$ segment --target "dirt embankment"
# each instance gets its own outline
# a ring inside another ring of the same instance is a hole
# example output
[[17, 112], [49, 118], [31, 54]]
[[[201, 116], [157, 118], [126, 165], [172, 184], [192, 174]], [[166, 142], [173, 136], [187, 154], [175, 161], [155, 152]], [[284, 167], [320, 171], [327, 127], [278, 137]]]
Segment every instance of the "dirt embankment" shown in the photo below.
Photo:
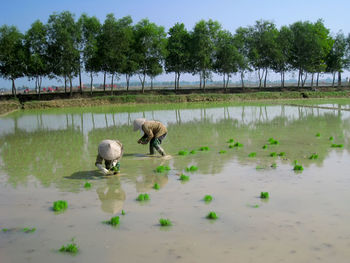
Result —
[[238, 102], [264, 100], [304, 99], [313, 98], [350, 98], [350, 91], [286, 91], [282, 92], [251, 92], [247, 93], [225, 94], [210, 93], [200, 94], [174, 94], [164, 95], [158, 94], [120, 95], [110, 96], [90, 97], [46, 100], [38, 100], [26, 101], [21, 103], [16, 100], [0, 101], [0, 114], [4, 114], [11, 111], [21, 109], [43, 109], [52, 108], [75, 107], [82, 107], [125, 104], [153, 104], [176, 103], [207, 102]]

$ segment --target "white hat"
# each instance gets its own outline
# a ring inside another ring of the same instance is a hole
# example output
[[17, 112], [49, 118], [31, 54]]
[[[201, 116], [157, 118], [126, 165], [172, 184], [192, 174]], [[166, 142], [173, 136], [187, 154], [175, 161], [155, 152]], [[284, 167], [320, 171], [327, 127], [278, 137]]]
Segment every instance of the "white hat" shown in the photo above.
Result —
[[120, 158], [122, 153], [122, 145], [117, 142], [118, 141], [112, 140], [104, 140], [102, 141], [101, 141], [98, 147], [98, 152], [101, 157], [105, 160], [115, 160]]
[[141, 130], [143, 124], [145, 123], [146, 119], [144, 118], [137, 118], [139, 119], [135, 119], [133, 123], [134, 127], [133, 131], [134, 129], [134, 131]]

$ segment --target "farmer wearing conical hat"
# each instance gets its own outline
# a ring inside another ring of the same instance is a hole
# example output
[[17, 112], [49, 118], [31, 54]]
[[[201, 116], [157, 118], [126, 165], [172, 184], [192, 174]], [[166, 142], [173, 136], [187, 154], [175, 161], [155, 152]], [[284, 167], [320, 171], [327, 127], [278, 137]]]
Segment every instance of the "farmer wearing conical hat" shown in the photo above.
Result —
[[[112, 173], [118, 172], [120, 168], [120, 164], [119, 162], [123, 154], [123, 146], [121, 142], [117, 140], [105, 140], [101, 141], [98, 147], [98, 154], [96, 158], [95, 166], [101, 170], [104, 174], [108, 174], [110, 172], [114, 172]], [[102, 164], [104, 160], [105, 166], [104, 168]]]
[[154, 154], [154, 149], [156, 149], [162, 156], [166, 156], [165, 152], [160, 145], [167, 134], [167, 129], [162, 123], [158, 121], [150, 120], [149, 121], [143, 118], [139, 118], [139, 119], [134, 120], [134, 131], [140, 130], [140, 131], [144, 133], [144, 134], [138, 141], [139, 144], [145, 144], [150, 143], [149, 148], [151, 156], [152, 155]]

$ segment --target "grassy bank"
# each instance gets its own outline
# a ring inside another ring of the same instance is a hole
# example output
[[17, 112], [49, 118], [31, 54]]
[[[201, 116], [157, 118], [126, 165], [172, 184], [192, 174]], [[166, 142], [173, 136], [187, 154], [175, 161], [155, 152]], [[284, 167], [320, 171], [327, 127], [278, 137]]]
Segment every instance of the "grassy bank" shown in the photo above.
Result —
[[274, 100], [321, 98], [350, 98], [350, 91], [319, 91], [315, 92], [311, 91], [305, 92], [290, 91], [288, 92], [255, 92], [231, 94], [185, 94], [177, 95], [173, 94], [165, 95], [157, 95], [151, 94], [108, 96], [106, 96], [87, 98], [58, 99], [46, 101], [28, 101], [21, 104], [16, 100], [0, 102], [0, 114], [19, 109], [43, 109], [54, 108], [77, 107], [84, 107], [108, 105], [146, 104], [182, 103], [201, 102], [234, 102]]

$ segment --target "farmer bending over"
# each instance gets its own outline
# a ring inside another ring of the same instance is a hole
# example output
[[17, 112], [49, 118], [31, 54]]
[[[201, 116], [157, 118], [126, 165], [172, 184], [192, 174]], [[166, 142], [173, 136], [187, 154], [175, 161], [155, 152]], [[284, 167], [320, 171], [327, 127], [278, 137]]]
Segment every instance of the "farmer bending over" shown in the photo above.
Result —
[[[115, 173], [119, 172], [120, 166], [119, 160], [120, 160], [123, 154], [123, 146], [121, 142], [117, 140], [105, 140], [101, 141], [98, 147], [98, 154], [96, 158], [95, 166], [101, 170], [104, 174], [108, 174], [110, 172], [115, 174]], [[102, 163], [104, 159], [105, 166], [104, 168], [102, 164]]]
[[138, 141], [139, 144], [145, 144], [150, 143], [149, 148], [150, 152], [150, 156], [154, 154], [154, 149], [156, 149], [162, 156], [166, 156], [165, 152], [160, 145], [167, 134], [167, 129], [161, 122], [152, 120], [148, 121], [147, 120], [143, 118], [139, 118], [139, 119], [134, 120], [134, 131], [140, 130], [140, 131], [144, 133], [144, 134]]

